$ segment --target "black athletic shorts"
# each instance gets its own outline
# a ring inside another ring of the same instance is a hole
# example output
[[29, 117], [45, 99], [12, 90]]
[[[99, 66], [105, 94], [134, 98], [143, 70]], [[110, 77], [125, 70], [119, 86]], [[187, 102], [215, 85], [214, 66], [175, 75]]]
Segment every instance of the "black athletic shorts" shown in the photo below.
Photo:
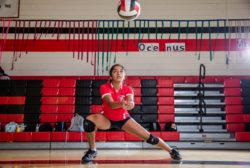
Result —
[[129, 117], [123, 120], [117, 121], [111, 121], [110, 119], [111, 125], [110, 129], [111, 128], [121, 129], [123, 126], [131, 117]]

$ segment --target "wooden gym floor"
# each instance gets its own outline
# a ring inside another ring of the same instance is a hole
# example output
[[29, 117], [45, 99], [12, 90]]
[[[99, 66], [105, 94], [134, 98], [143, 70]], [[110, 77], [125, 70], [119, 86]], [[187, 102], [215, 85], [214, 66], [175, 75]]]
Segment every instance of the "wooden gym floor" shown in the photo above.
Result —
[[125, 149], [123, 150], [98, 150], [98, 155], [94, 162], [90, 164], [81, 164], [80, 160], [85, 151], [81, 150], [0, 150], [0, 168], [6, 168], [43, 167], [51, 167], [55, 168], [62, 167], [100, 168], [161, 168], [206, 168], [210, 167], [217, 168], [232, 168], [230, 167], [245, 168], [250, 167], [250, 151], [244, 150], [241, 151], [237, 150], [180, 150], [183, 157], [183, 160], [180, 162], [170, 160], [169, 154], [163, 151], [158, 149], [150, 150], [129, 150]]

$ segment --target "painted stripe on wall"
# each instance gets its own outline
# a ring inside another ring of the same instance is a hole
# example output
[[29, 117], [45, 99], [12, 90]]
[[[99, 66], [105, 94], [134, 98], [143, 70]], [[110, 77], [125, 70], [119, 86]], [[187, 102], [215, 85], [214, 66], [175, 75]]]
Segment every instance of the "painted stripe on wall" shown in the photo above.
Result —
[[[76, 51], [80, 51], [84, 52], [86, 51], [90, 52], [103, 51], [108, 51], [112, 52], [116, 51], [120, 52], [129, 51], [139, 51], [138, 46], [139, 40], [126, 39], [122, 40], [100, 40], [98, 43], [98, 40], [6, 40], [5, 45], [4, 51], [21, 51], [38, 52], [36, 51], [43, 52], [61, 52]], [[240, 51], [237, 46], [237, 39], [226, 40], [224, 39], [212, 39], [211, 41], [208, 39], [182, 39], [178, 40], [176, 39], [171, 40], [140, 40], [140, 43], [159, 43], [159, 51], [165, 51], [165, 43], [185, 43], [186, 47], [185, 51], [211, 51], [209, 50], [218, 51], [228, 51], [226, 50], [235, 51]], [[230, 42], [230, 46], [228, 50], [225, 45], [229, 44]], [[244, 47], [241, 49], [244, 50]]]

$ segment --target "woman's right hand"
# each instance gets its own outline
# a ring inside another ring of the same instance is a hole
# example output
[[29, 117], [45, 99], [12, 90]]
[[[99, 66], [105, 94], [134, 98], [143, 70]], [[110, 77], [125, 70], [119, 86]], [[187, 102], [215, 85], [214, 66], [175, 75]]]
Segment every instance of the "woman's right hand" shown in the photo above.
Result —
[[130, 101], [126, 102], [126, 101], [121, 102], [123, 103], [122, 106], [122, 108], [126, 110], [130, 110], [134, 108], [134, 103]]

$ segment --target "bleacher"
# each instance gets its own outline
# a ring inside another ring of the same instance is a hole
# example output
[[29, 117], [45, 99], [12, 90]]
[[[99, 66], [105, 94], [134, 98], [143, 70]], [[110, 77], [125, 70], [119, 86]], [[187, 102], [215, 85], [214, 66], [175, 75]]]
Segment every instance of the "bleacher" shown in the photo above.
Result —
[[[205, 92], [204, 97], [206, 112], [202, 117], [202, 132], [201, 130], [198, 99], [197, 80], [190, 81], [179, 78], [173, 79], [166, 77], [129, 77], [125, 82], [133, 88], [135, 95], [135, 108], [130, 111], [131, 116], [148, 130], [154, 134], [159, 136], [170, 144], [176, 145], [181, 148], [199, 148], [203, 147], [212, 148], [212, 147], [219, 148], [213, 144], [217, 142], [225, 148], [229, 148], [242, 142], [250, 142], [250, 80], [246, 79], [225, 79], [209, 80], [205, 81]], [[37, 149], [65, 148], [77, 148], [87, 147], [85, 132], [56, 131], [53, 129], [51, 131], [40, 132], [36, 132], [36, 128], [37, 124], [42, 125], [48, 122], [54, 129], [55, 124], [59, 122], [64, 122], [67, 129], [72, 118], [76, 112], [84, 117], [90, 113], [99, 113], [102, 109], [101, 104], [102, 104], [99, 91], [99, 86], [108, 80], [101, 78], [87, 79], [54, 79], [32, 80], [0, 80], [0, 118], [1, 128], [0, 137], [1, 149], [8, 149], [31, 148]], [[109, 130], [105, 131], [98, 131], [95, 138], [102, 148], [108, 148], [109, 143], [115, 147], [116, 142], [123, 142], [127, 144], [121, 147], [149, 148], [150, 146], [146, 144], [139, 139], [131, 135], [119, 130]], [[13, 121], [19, 124], [23, 123], [27, 126], [24, 132], [4, 132], [4, 126], [11, 121]], [[176, 122], [178, 131], [166, 131], [165, 127], [168, 122]], [[245, 144], [239, 144], [244, 148]]]
[[249, 142], [250, 140], [250, 105], [250, 89], [249, 91], [250, 85], [250, 80], [243, 79], [243, 80], [236, 79], [234, 80], [225, 80], [224, 84], [225, 90], [224, 89], [225, 98], [226, 120], [227, 125], [226, 126], [227, 130], [232, 133], [236, 135], [235, 136], [236, 141], [245, 142]]

